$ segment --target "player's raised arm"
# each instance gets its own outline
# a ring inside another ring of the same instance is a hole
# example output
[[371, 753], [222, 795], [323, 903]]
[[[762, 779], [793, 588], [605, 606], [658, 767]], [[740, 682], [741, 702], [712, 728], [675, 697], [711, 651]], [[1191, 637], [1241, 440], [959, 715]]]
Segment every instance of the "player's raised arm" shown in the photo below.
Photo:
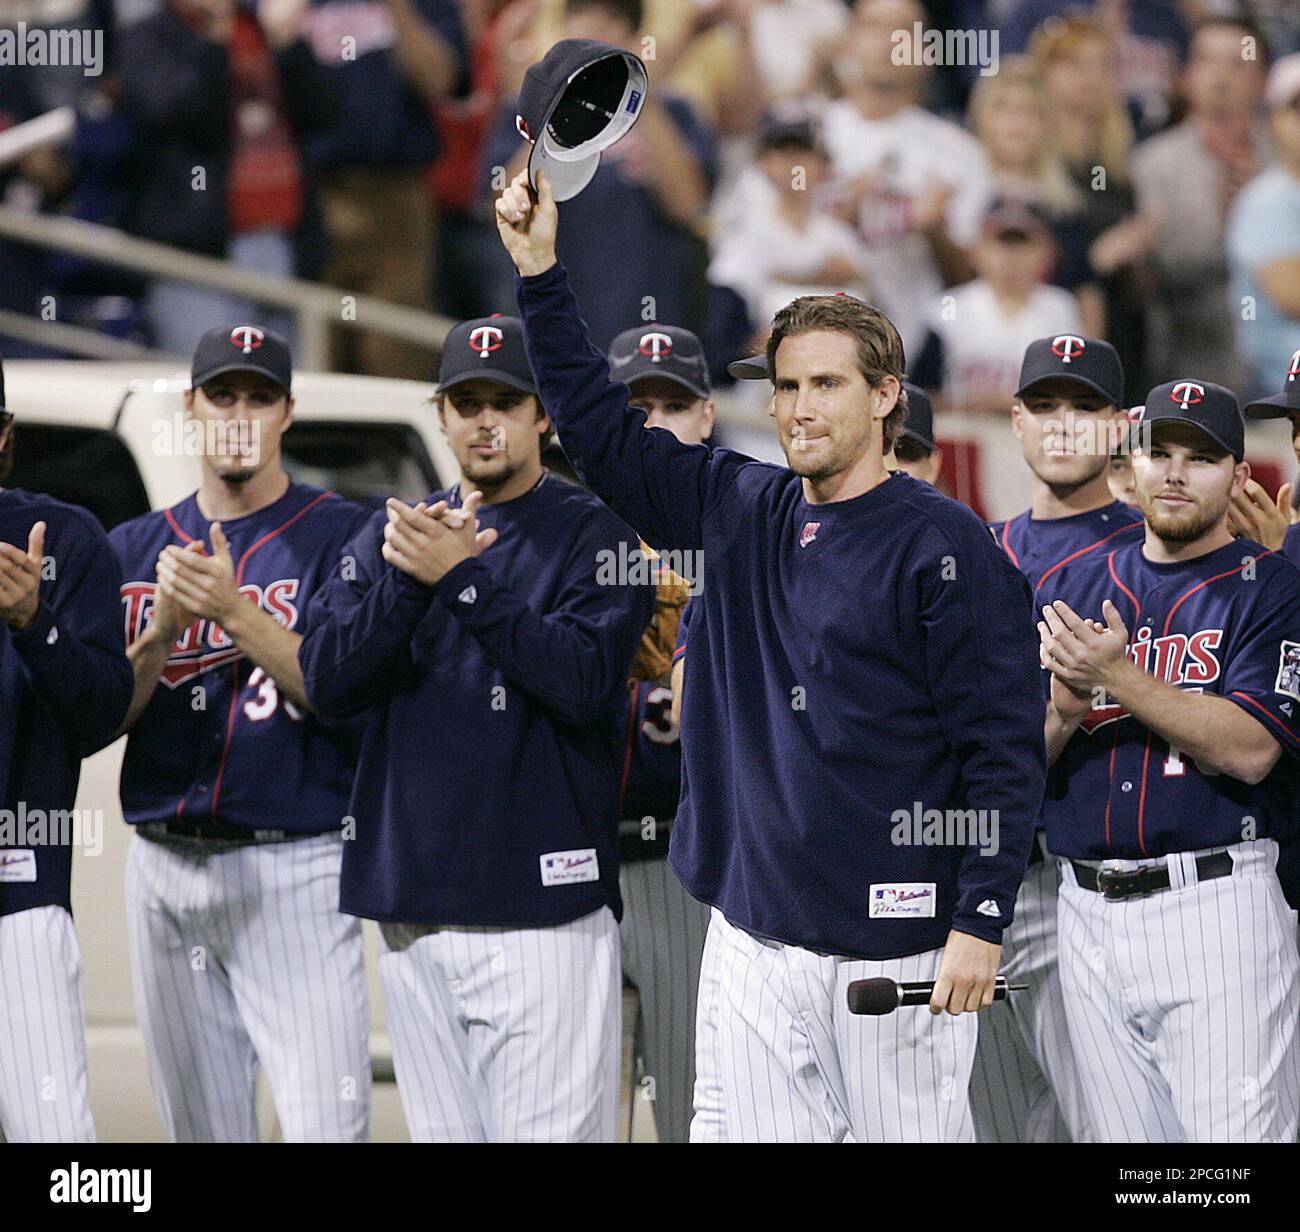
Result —
[[548, 180], [539, 172], [537, 201], [531, 197], [527, 171], [521, 172], [496, 202], [497, 228], [518, 272], [517, 298], [530, 362], [543, 406], [554, 424], [567, 456], [593, 491], [656, 548], [701, 549], [703, 519], [745, 459], [738, 455], [680, 443], [667, 431], [644, 432], [644, 415], [630, 408], [627, 386], [610, 379], [607, 359], [591, 343], [566, 274], [554, 251], [559, 213]]

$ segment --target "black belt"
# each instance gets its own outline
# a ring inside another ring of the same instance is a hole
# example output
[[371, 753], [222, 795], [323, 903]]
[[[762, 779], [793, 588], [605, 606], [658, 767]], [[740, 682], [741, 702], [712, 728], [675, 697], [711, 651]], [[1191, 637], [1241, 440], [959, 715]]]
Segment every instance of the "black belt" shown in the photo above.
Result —
[[304, 832], [288, 831], [277, 829], [254, 829], [211, 820], [177, 820], [141, 823], [138, 828], [147, 836], [245, 844], [274, 843], [313, 837], [334, 831]]
[[[1070, 860], [1078, 885], [1093, 892], [1100, 892], [1107, 901], [1119, 901], [1169, 889], [1171, 884], [1168, 867], [1149, 868], [1126, 871], [1094, 868], [1078, 861]], [[1197, 858], [1195, 864], [1198, 882], [1231, 875], [1233, 869], [1233, 860], [1229, 852], [1219, 852]]]

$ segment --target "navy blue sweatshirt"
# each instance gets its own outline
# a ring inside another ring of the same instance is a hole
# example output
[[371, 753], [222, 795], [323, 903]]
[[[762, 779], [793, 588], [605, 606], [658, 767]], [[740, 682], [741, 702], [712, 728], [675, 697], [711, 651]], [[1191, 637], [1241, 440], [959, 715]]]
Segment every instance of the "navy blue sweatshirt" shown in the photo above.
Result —
[[134, 686], [117, 605], [120, 575], [102, 527], [86, 510], [19, 490], [0, 490], [0, 540], [26, 550], [32, 525], [46, 521], [45, 550], [47, 568], [36, 618], [28, 627], [16, 633], [0, 620], [0, 800], [13, 835], [0, 837], [0, 916], [51, 904], [70, 909], [71, 846], [59, 844], [24, 845], [16, 827], [20, 808], [30, 827], [38, 821], [32, 811], [57, 812], [74, 808], [82, 758], [106, 744], [125, 716]]
[[[587, 492], [548, 475], [515, 501], [481, 506], [478, 520], [500, 532], [495, 545], [456, 566], [430, 588], [385, 563], [380, 552], [386, 515], [380, 512], [344, 551], [355, 565], [314, 598], [300, 655], [308, 697], [324, 717], [369, 713], [351, 804], [356, 837], [345, 844], [341, 906], [351, 914], [388, 922], [536, 927], [569, 922], [607, 905], [620, 916], [617, 872], [618, 716], [625, 704], [627, 669], [653, 610], [654, 587], [602, 584], [602, 562], [640, 551], [636, 536]], [[457, 490], [428, 497], [460, 504]]]
[[[562, 265], [518, 283], [518, 299], [534, 376], [570, 459], [593, 490], [655, 547], [703, 551], [705, 583], [691, 622], [691, 651], [686, 660], [682, 797], [669, 854], [688, 891], [752, 933], [824, 952], [882, 960], [942, 947], [950, 927], [996, 943], [1011, 918], [1042, 797], [1045, 776], [1044, 713], [1027, 585], [971, 510], [901, 473], [851, 501], [812, 505], [793, 472], [727, 450], [683, 445], [667, 431], [645, 429], [644, 415], [629, 408], [627, 386], [610, 381], [606, 360], [590, 343]], [[926, 845], [911, 819], [930, 810], [997, 810], [998, 852], [984, 856], [978, 845]]]

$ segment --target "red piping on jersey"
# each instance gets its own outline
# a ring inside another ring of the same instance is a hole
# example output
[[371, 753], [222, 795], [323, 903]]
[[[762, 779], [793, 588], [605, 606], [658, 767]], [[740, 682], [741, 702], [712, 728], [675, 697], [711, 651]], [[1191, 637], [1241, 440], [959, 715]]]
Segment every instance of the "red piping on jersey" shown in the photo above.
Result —
[[[1243, 563], [1232, 569], [1213, 576], [1198, 583], [1183, 594], [1171, 608], [1164, 627], [1164, 635], [1168, 635], [1171, 623], [1174, 615], [1180, 605], [1198, 591], [1213, 582], [1233, 575], [1245, 568], [1247, 562]], [[1274, 554], [1272, 550], [1267, 550], [1256, 557], [1252, 558], [1252, 562], [1266, 556]]]
[[194, 541], [194, 537], [189, 535], [178, 523], [171, 508], [164, 510], [164, 516], [174, 532], [184, 543], [189, 543]]
[[1114, 551], [1107, 556], [1108, 572], [1115, 583], [1131, 601], [1135, 610], [1134, 619], [1135, 623], [1141, 619], [1141, 604], [1132, 591], [1118, 578], [1113, 566]]
[[619, 814], [620, 820], [625, 812], [625, 802], [626, 792], [630, 777], [630, 771], [633, 757], [638, 709], [638, 689], [634, 685], [632, 692], [623, 768], [621, 778], [618, 799]]
[[[232, 698], [228, 716], [225, 740], [213, 791], [210, 809], [215, 820], [226, 767], [232, 742], [239, 697], [239, 659], [232, 663]], [[325, 491], [304, 506], [283, 524], [257, 541], [247, 549], [241, 558], [236, 571], [235, 583], [237, 588], [241, 585], [245, 568], [252, 555], [268, 542], [279, 536], [319, 504], [333, 494]]]
[[1010, 558], [1012, 562], [1018, 569], [1022, 566], [1017, 554], [1011, 546], [1007, 537], [1012, 518], [1004, 522], [1001, 538], [1001, 545], [1006, 553]]
[[1300, 736], [1285, 723], [1251, 697], [1239, 691], [1234, 691], [1229, 696], [1241, 698], [1244, 702], [1258, 710], [1268, 719], [1287, 733], [1294, 740], [1300, 741]]
[[1079, 549], [1057, 562], [1043, 573], [1035, 589], [1040, 589], [1048, 578], [1059, 569], [1079, 558], [1090, 553], [1119, 535], [1143, 527], [1143, 522], [1133, 522], [1118, 529], [1091, 544]]
[[1148, 854], [1144, 840], [1144, 811], [1147, 788], [1147, 777], [1151, 747], [1152, 734], [1149, 728], [1145, 746], [1143, 761], [1142, 782], [1139, 799], [1139, 806], [1137, 828], [1139, 846], [1144, 855]]

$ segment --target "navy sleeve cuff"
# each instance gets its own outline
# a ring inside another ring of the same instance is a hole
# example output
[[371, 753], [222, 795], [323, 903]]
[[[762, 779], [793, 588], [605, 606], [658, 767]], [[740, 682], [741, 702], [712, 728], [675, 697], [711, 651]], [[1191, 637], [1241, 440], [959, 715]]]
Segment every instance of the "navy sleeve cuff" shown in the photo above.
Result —
[[10, 629], [10, 639], [16, 650], [22, 653], [27, 654], [44, 646], [52, 646], [58, 641], [57, 624], [53, 610], [42, 601], [39, 605], [35, 616], [30, 624], [22, 630]]

